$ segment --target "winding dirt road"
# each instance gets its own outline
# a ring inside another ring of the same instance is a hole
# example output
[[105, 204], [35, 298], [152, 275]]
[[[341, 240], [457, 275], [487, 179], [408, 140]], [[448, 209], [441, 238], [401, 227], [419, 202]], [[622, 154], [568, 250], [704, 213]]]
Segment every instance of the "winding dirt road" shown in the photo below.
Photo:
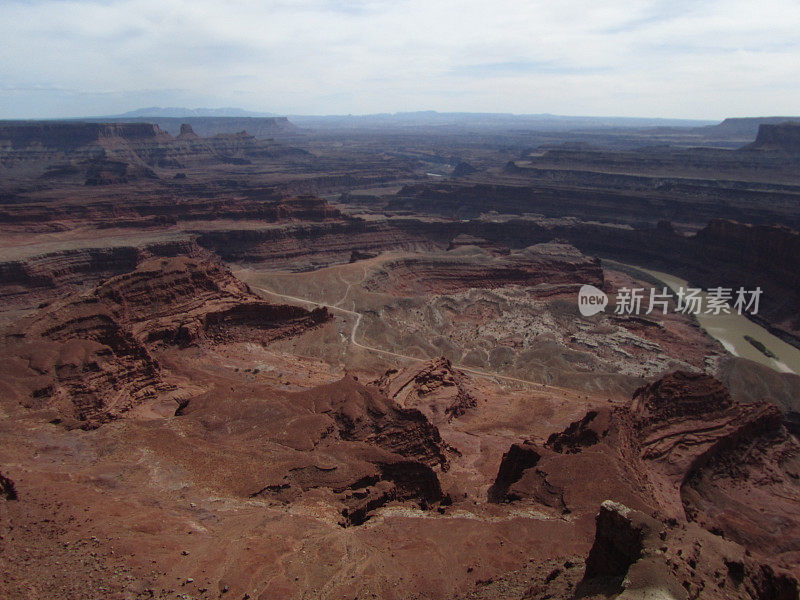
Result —
[[[350, 337], [351, 343], [355, 346], [374, 353], [415, 362], [425, 362], [429, 359], [423, 359], [386, 350], [363, 344], [356, 340], [356, 334], [362, 318], [363, 314], [357, 311], [345, 309], [340, 307], [280, 293], [261, 287], [253, 286], [253, 288], [276, 297], [293, 301], [316, 307], [324, 307], [331, 311], [345, 314], [355, 317], [355, 322]], [[463, 371], [492, 380], [499, 384], [498, 380], [509, 381], [534, 387], [567, 390], [561, 387], [483, 371], [457, 364], [452, 365]]]

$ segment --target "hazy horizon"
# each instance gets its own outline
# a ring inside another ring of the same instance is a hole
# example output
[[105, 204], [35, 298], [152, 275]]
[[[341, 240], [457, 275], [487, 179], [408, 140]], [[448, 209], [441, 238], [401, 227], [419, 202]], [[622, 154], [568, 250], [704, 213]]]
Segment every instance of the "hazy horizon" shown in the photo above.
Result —
[[800, 5], [788, 0], [770, 0], [757, 6], [741, 0], [703, 2], [651, 0], [634, 4], [618, 1], [599, 4], [583, 0], [559, 3], [533, 2], [522, 6], [508, 0], [499, 3], [341, 0], [264, 3], [242, 0], [223, 5], [206, 0], [112, 0], [8, 0], [0, 5], [0, 118], [68, 118], [118, 114], [149, 106], [228, 106], [283, 115], [359, 115], [419, 111], [572, 115], [581, 116], [721, 120], [725, 118], [793, 114], [800, 105]]
[[[169, 106], [161, 107], [155, 106], [134, 109], [129, 111], [104, 114], [87, 114], [67, 116], [21, 117], [0, 117], [0, 120], [18, 121], [31, 120], [64, 120], [140, 118], [150, 117], [157, 118], [205, 118], [220, 117], [235, 118], [271, 118], [275, 117], [319, 119], [332, 118], [342, 119], [347, 118], [395, 117], [424, 115], [455, 116], [486, 116], [514, 118], [580, 120], [617, 120], [648, 121], [716, 123], [730, 117], [722, 117], [710, 119], [650, 116], [633, 116], [620, 114], [594, 115], [543, 113], [517, 113], [494, 111], [439, 111], [431, 109], [424, 109], [392, 112], [384, 111], [365, 113], [346, 113], [282, 114], [269, 111], [256, 111], [227, 106], [223, 107], [179, 107]], [[745, 118], [765, 118], [782, 117], [783, 115], [749, 115]], [[788, 118], [798, 118], [793, 115], [785, 115]], [[158, 112], [167, 110], [176, 112]]]

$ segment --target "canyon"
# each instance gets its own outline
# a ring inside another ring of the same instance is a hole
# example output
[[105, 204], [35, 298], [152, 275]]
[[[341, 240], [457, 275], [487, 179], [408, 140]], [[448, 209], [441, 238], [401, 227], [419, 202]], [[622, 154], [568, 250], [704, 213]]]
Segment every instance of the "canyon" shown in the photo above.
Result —
[[[518, 599], [629, 598], [792, 600], [800, 594], [800, 373], [782, 372], [731, 353], [669, 297], [666, 310], [631, 315], [612, 309], [627, 288], [662, 286], [645, 270], [664, 271], [699, 287], [761, 288], [761, 305], [752, 322], [800, 349], [800, 210], [797, 204], [800, 125], [791, 118], [728, 120], [716, 126], [537, 130], [323, 126], [269, 117], [144, 117], [127, 119], [0, 123], [0, 595], [11, 598], [248, 598]], [[610, 306], [592, 317], [580, 314], [577, 297], [584, 284], [606, 293]]]

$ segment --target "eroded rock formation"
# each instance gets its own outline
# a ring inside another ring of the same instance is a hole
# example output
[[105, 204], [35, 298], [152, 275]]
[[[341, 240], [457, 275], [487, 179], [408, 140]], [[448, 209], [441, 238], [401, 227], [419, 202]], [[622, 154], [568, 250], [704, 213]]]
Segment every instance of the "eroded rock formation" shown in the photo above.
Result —
[[557, 243], [537, 245], [505, 255], [495, 255], [475, 246], [458, 247], [445, 255], [437, 254], [401, 259], [388, 264], [364, 284], [367, 289], [387, 291], [399, 295], [411, 295], [425, 293], [453, 293], [477, 287], [490, 288], [514, 284], [529, 286], [544, 284], [551, 286], [575, 286], [579, 283], [590, 283], [599, 287], [603, 286], [603, 271], [597, 259], [587, 257], [570, 245]]
[[133, 272], [111, 278], [88, 292], [46, 305], [5, 332], [3, 348], [9, 377], [23, 384], [30, 394], [23, 402], [34, 409], [51, 408], [65, 421], [93, 427], [118, 416], [145, 400], [176, 388], [165, 379], [153, 351], [159, 344], [184, 346], [195, 344], [245, 339], [263, 343], [300, 333], [325, 321], [330, 317], [324, 308], [311, 311], [292, 306], [273, 305], [259, 299], [219, 264], [182, 257], [152, 259], [141, 264]]
[[0, 473], [0, 497], [6, 500], [17, 500], [18, 496], [14, 482], [9, 478]]
[[428, 362], [416, 368], [412, 368], [401, 371], [394, 369], [389, 370], [375, 383], [381, 391], [401, 406], [421, 410], [433, 423], [457, 418], [476, 406], [477, 400], [469, 391], [465, 375], [453, 366], [447, 358], [442, 357]]
[[588, 510], [592, 503], [611, 498], [645, 511], [656, 509], [660, 515], [682, 522], [696, 522], [709, 531], [763, 553], [794, 557], [800, 554], [800, 521], [794, 508], [800, 500], [800, 445], [785, 427], [782, 414], [776, 406], [762, 401], [746, 404], [736, 403], [718, 380], [703, 374], [675, 372], [636, 391], [630, 408], [597, 408], [559, 433], [553, 434], [541, 445], [531, 441], [514, 445], [504, 456], [489, 498], [497, 502], [523, 500], [548, 507], [561, 506], [553, 497], [563, 499], [563, 507], [577, 512]]
[[[204, 396], [189, 401], [179, 417], [192, 425], [193, 435], [205, 438], [208, 444], [206, 460], [231, 476], [215, 482], [239, 493], [280, 504], [299, 503], [308, 495], [321, 494], [339, 506], [342, 526], [359, 525], [368, 520], [374, 510], [391, 502], [409, 501], [424, 509], [446, 500], [436, 473], [448, 469], [448, 459], [437, 429], [418, 410], [400, 408], [373, 387], [361, 385], [354, 377], [348, 375], [337, 382], [295, 393], [271, 393], [260, 398], [214, 399]], [[253, 447], [264, 449], [253, 453]]]
[[685, 599], [692, 598], [747, 599], [764, 600], [771, 599], [790, 600], [798, 597], [798, 582], [793, 576], [749, 556], [741, 547], [693, 527], [680, 527], [611, 501], [604, 501], [597, 516], [594, 544], [586, 560], [584, 576], [577, 586], [574, 597], [657, 598]]
[[245, 131], [213, 134], [204, 138], [197, 136], [189, 125], [175, 138], [155, 124], [143, 122], [126, 123], [54, 122], [0, 122], [0, 171], [13, 175], [37, 173], [46, 179], [77, 180], [82, 177], [85, 185], [107, 185], [124, 183], [144, 177], [157, 177], [153, 169], [164, 168], [168, 169], [194, 167], [216, 163], [240, 165], [250, 164], [254, 160], [294, 157], [303, 158], [308, 154], [301, 149], [285, 147], [270, 140], [259, 140]]

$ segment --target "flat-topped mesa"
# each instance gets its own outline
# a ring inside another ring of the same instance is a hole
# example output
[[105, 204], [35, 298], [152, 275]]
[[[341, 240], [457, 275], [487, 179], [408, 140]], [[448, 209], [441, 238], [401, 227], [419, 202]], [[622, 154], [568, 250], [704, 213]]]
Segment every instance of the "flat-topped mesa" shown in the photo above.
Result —
[[254, 139], [255, 137], [247, 132], [247, 130], [242, 130], [237, 132], [225, 133], [219, 133], [213, 136], [211, 139]]
[[83, 146], [115, 138], [137, 141], [163, 142], [173, 140], [172, 136], [151, 123], [97, 123], [75, 122], [16, 122], [0, 121], [0, 150], [17, 150], [33, 147], [68, 152]]
[[136, 118], [157, 124], [161, 129], [177, 135], [183, 125], [189, 125], [201, 138], [209, 138], [218, 134], [229, 134], [244, 130], [261, 139], [284, 133], [295, 132], [298, 128], [285, 117], [168, 117], [150, 116]]
[[480, 237], [465, 233], [463, 233], [454, 237], [450, 242], [447, 249], [450, 250], [466, 246], [476, 246], [497, 254], [510, 254], [510, 249], [502, 244], [490, 241]]
[[168, 142], [173, 140], [173, 137], [168, 133], [160, 129], [158, 125], [147, 123], [103, 123], [98, 125], [98, 139], [120, 138], [132, 141], [157, 142]]
[[743, 250], [736, 248], [737, 253], [750, 252], [777, 253], [781, 258], [796, 257], [800, 246], [800, 233], [787, 227], [778, 225], [754, 225], [729, 219], [711, 219], [707, 226], [698, 231], [695, 238], [705, 245], [715, 244], [733, 246], [744, 246]]
[[[123, 207], [110, 203], [88, 204], [84, 206], [66, 205], [35, 204], [22, 207], [7, 205], [0, 209], [0, 224], [24, 231], [38, 231], [61, 230], [92, 225], [103, 229], [164, 227], [183, 221], [241, 220], [275, 221], [288, 220], [315, 222], [333, 220], [345, 221], [357, 227], [353, 219], [347, 219], [324, 199], [312, 196], [286, 196], [271, 189], [255, 188], [237, 193], [226, 193], [220, 196], [201, 196], [167, 206], [159, 205], [163, 200], [156, 198], [128, 204]], [[126, 180], [137, 171], [122, 161], [104, 161], [85, 170], [87, 177], [85, 184], [101, 184], [109, 182], [109, 176], [116, 175]], [[231, 235], [239, 244], [259, 235], [291, 237], [293, 231], [246, 229], [241, 232], [224, 227], [210, 232], [204, 229], [197, 232], [199, 238]], [[129, 248], [139, 248], [140, 244], [132, 237], [128, 240]], [[222, 252], [232, 245], [227, 239], [221, 242], [223, 246]], [[362, 227], [356, 233], [365, 236], [370, 234]], [[188, 235], [175, 234], [186, 240]]]
[[767, 124], [778, 124], [790, 121], [800, 121], [800, 118], [793, 116], [772, 116], [768, 117], [739, 117], [725, 118], [721, 123], [714, 125], [706, 126], [702, 128], [703, 132], [712, 139], [751, 139], [756, 136], [760, 125]]
[[412, 295], [420, 293], [456, 293], [472, 288], [495, 288], [509, 285], [542, 286], [541, 293], [555, 293], [573, 291], [586, 282], [601, 288], [604, 282], [603, 271], [599, 260], [583, 255], [571, 245], [551, 242], [539, 244], [504, 255], [492, 253], [476, 246], [464, 246], [456, 247], [446, 254], [422, 254], [393, 261], [371, 276], [365, 283], [365, 287], [402, 295]]
[[274, 205], [276, 219], [292, 219], [313, 221], [342, 218], [342, 214], [339, 210], [328, 203], [326, 199], [311, 195], [302, 195], [293, 197], [283, 198]]
[[758, 133], [755, 141], [743, 148], [749, 150], [755, 150], [776, 151], [790, 153], [800, 153], [800, 121], [786, 121], [786, 122], [774, 124], [763, 124], [759, 125]]
[[177, 139], [153, 122], [4, 122], [0, 123], [0, 172], [28, 178], [33, 174], [51, 183], [98, 185], [129, 182], [133, 179], [158, 177], [157, 169], [184, 169], [209, 165], [248, 165], [254, 162], [281, 160], [287, 157], [301, 160], [310, 155], [306, 150], [281, 145], [270, 139], [258, 139], [243, 129], [236, 132], [219, 132], [209, 137], [197, 136], [191, 123], [182, 123]]
[[36, 172], [47, 181], [67, 181], [91, 186], [127, 183], [133, 180], [155, 178], [156, 174], [144, 158], [145, 150], [151, 151], [164, 145], [175, 143], [175, 139], [156, 125], [148, 123], [24, 122], [14, 124], [0, 123], [0, 169], [5, 172], [29, 175]]
[[191, 256], [197, 258], [210, 258], [211, 254], [188, 239], [177, 238], [160, 241], [130, 240], [140, 245], [121, 245], [78, 248], [69, 248], [44, 254], [35, 254], [0, 263], [0, 299], [7, 307], [34, 308], [43, 301], [47, 301], [98, 283], [111, 277], [134, 270], [138, 264], [154, 257]]

